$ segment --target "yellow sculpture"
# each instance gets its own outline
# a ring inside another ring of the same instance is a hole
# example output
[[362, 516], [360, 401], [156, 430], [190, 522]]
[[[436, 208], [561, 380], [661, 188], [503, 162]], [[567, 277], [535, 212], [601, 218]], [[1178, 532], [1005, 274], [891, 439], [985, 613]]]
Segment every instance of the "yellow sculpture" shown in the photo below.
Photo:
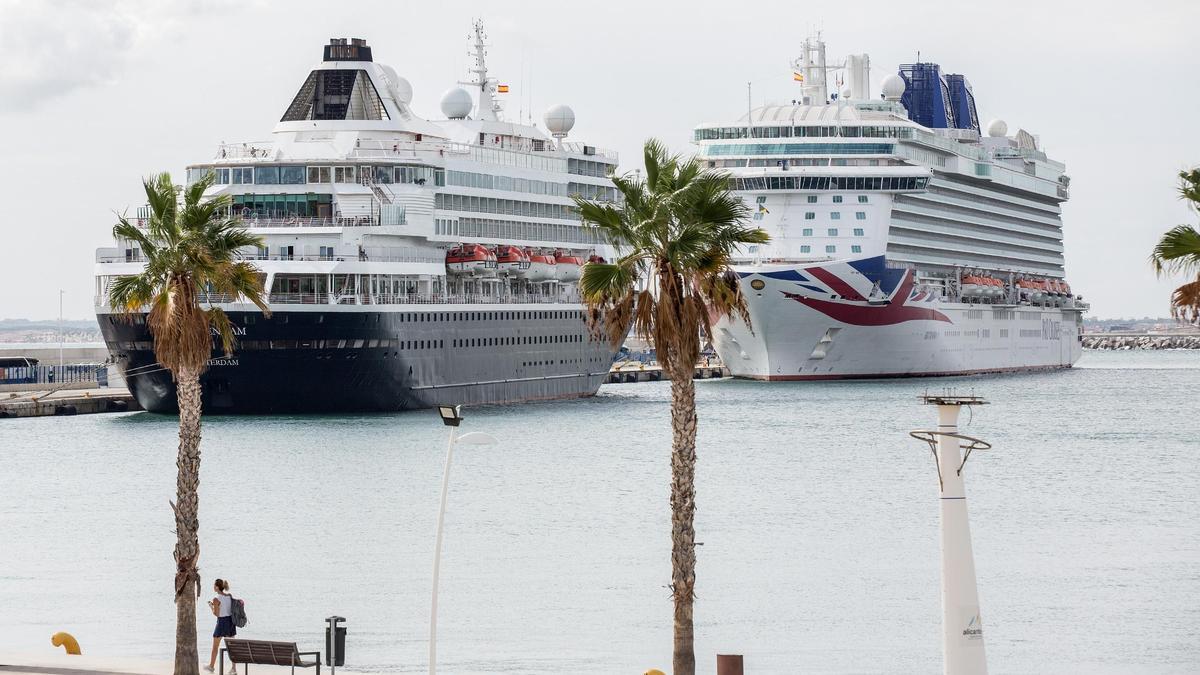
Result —
[[80, 647], [78, 642], [71, 634], [64, 632], [57, 632], [51, 638], [51, 642], [54, 647], [64, 647], [67, 654], [74, 655], [81, 655]]

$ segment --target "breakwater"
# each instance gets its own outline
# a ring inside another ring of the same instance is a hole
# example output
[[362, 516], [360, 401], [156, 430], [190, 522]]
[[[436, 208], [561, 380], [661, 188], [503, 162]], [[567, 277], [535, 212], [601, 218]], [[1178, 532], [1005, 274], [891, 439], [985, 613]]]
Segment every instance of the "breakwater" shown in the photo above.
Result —
[[1174, 335], [1156, 334], [1092, 334], [1082, 336], [1082, 345], [1084, 349], [1109, 350], [1131, 350], [1200, 349], [1200, 334], [1178, 334]]

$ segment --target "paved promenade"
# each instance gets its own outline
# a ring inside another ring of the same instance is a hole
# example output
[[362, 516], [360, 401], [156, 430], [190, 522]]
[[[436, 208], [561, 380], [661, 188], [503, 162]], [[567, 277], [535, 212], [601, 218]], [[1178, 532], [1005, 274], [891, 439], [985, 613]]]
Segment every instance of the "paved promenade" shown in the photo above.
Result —
[[7, 675], [25, 674], [32, 675], [60, 674], [65, 675], [157, 675], [170, 674], [173, 670], [173, 663], [169, 661], [160, 661], [119, 657], [102, 657], [82, 655], [65, 655], [60, 649], [47, 646], [47, 652], [35, 654], [23, 653], [0, 653], [0, 674]]

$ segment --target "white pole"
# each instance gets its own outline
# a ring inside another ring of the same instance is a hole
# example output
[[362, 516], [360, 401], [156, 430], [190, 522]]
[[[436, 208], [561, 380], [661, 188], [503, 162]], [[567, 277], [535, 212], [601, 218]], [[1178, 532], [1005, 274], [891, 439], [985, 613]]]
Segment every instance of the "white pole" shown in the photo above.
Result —
[[451, 427], [445, 464], [436, 532], [432, 579], [432, 594], [430, 624], [429, 659], [429, 675], [436, 675], [436, 645], [437, 611], [440, 563], [445, 515], [447, 502], [450, 470], [456, 437], [457, 427]]
[[59, 368], [58, 379], [61, 379], [64, 362], [63, 355], [63, 343], [64, 339], [63, 330], [63, 299], [64, 291], [60, 289], [59, 315], [58, 319], [59, 339]]
[[[960, 449], [960, 438], [940, 434], [937, 444], [937, 463], [941, 476], [940, 512], [941, 526], [944, 675], [986, 675], [987, 671], [983, 635], [964, 484], [959, 468], [963, 460]], [[938, 432], [956, 434], [960, 404], [938, 404]]]

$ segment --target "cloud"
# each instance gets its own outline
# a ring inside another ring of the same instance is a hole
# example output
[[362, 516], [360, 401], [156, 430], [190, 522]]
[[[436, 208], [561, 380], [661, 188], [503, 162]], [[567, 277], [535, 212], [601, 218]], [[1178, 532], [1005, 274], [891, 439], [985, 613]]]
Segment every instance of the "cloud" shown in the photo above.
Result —
[[141, 53], [193, 17], [215, 11], [227, 14], [256, 2], [238, 3], [233, 0], [184, 0], [174, 3], [149, 0], [0, 0], [0, 41], [5, 55], [0, 61], [0, 114], [32, 112], [48, 103], [82, 89], [109, 84], [118, 79], [135, 54]]
[[0, 44], [4, 45], [5, 58], [0, 63], [0, 112], [30, 112], [56, 98], [65, 96], [77, 90], [113, 81], [124, 67], [128, 54], [137, 46], [140, 31], [134, 8], [122, 2], [22, 2], [18, 0], [0, 0], [0, 14], [5, 18], [0, 24]]

